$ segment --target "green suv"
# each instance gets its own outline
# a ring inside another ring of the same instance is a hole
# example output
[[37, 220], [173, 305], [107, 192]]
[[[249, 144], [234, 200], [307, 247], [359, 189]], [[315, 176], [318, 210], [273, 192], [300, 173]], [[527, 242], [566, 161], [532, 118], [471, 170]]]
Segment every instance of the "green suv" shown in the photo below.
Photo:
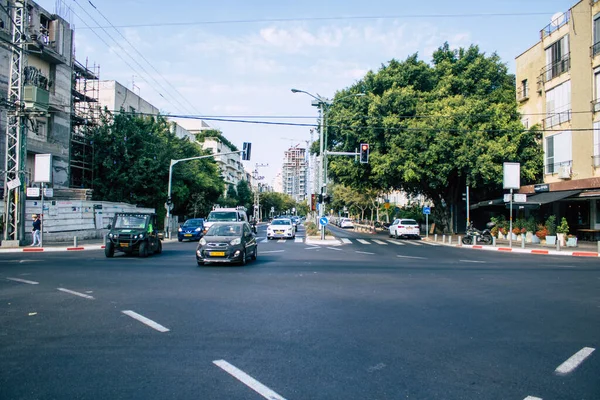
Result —
[[115, 251], [120, 251], [129, 255], [134, 253], [138, 253], [140, 257], [146, 257], [150, 254], [155, 253], [160, 254], [162, 251], [162, 246], [161, 239], [156, 228], [156, 214], [133, 213], [116, 213], [112, 223], [108, 227], [110, 230], [106, 238], [105, 247], [105, 257], [114, 257]]

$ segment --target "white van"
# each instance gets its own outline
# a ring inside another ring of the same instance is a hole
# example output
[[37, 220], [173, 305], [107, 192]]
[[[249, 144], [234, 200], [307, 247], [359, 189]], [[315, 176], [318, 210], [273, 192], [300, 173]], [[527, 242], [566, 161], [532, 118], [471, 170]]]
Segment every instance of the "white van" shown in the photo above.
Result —
[[235, 208], [216, 208], [211, 211], [207, 217], [204, 222], [204, 233], [208, 230], [213, 223], [218, 222], [248, 222], [248, 218], [244, 207], [239, 207]]

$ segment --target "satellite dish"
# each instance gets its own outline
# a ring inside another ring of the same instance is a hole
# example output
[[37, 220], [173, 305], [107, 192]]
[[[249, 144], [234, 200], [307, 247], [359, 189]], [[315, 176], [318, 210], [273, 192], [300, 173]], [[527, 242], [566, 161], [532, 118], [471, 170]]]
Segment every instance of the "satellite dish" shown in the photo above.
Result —
[[565, 19], [565, 14], [562, 12], [556, 12], [551, 18], [551, 24], [553, 27], [557, 27], [562, 25], [564, 23]]

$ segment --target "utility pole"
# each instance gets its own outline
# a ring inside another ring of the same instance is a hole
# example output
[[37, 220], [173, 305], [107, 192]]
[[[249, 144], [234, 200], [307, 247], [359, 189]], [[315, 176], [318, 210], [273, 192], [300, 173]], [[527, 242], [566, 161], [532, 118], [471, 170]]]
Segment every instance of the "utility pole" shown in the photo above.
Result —
[[25, 31], [25, 25], [27, 21], [27, 0], [15, 1], [13, 9], [11, 58], [8, 97], [8, 103], [12, 106], [7, 112], [6, 150], [4, 191], [5, 195], [5, 221], [3, 245], [12, 246], [18, 246], [25, 235], [24, 217], [25, 207], [25, 195], [24, 191], [25, 183], [26, 142], [25, 121], [22, 98], [23, 88], [23, 70], [26, 62], [25, 45], [27, 38]]

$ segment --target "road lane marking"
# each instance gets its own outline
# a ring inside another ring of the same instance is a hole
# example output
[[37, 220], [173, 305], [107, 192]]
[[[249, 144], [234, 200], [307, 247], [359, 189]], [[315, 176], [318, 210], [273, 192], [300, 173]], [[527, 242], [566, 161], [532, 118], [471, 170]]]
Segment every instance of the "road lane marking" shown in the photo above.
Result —
[[360, 251], [356, 251], [356, 253], [363, 254], [373, 255], [376, 253], [366, 252]]
[[365, 240], [361, 239], [357, 239], [358, 242], [363, 244], [367, 244], [367, 245], [371, 244], [371, 243]]
[[579, 351], [572, 356], [558, 367], [556, 368], [555, 372], [560, 375], [565, 375], [571, 372], [575, 369], [588, 357], [595, 351], [595, 348], [585, 347]]
[[283, 238], [282, 238], [278, 240], [278, 243], [285, 243], [287, 240]]
[[259, 242], [264, 243], [268, 242], [268, 238], [261, 238], [263, 239]]
[[332, 250], [341, 251], [342, 249], [331, 247], [327, 247], [327, 248]]
[[531, 396], [527, 396], [524, 400], [544, 400], [541, 398]]
[[472, 263], [488, 263], [485, 261], [469, 260], [459, 260], [459, 262]]
[[350, 244], [352, 243], [351, 240], [350, 240], [347, 238], [341, 238], [340, 241], [341, 239], [342, 243]]
[[298, 237], [294, 239], [294, 242], [297, 243], [301, 243], [303, 242], [303, 238]]
[[387, 240], [387, 242], [397, 245], [403, 246], [405, 244], [403, 243], [398, 241], [392, 240]]
[[397, 255], [397, 257], [403, 258], [418, 259], [427, 259], [423, 257], [411, 256], [401, 255]]
[[439, 244], [431, 242], [425, 241], [423, 241], [420, 243], [432, 246], [440, 246]]
[[284, 250], [274, 250], [272, 251], [261, 251], [261, 254], [272, 253], [278, 253], [286, 251]]
[[309, 247], [304, 248], [306, 249], [318, 249], [321, 247], [319, 246], [313, 246]]
[[90, 299], [94, 299], [94, 297], [78, 292], [63, 288], [57, 288], [57, 290], [67, 293], [71, 294], [84, 298]]
[[170, 330], [169, 329], [143, 316], [133, 311], [129, 310], [123, 310], [122, 313], [145, 324], [146, 325], [160, 332], [167, 332]]
[[384, 242], [376, 239], [373, 239], [373, 243], [374, 242], [381, 245], [386, 245], [388, 244]]
[[12, 281], [29, 284], [34, 285], [36, 285], [40, 283], [38, 282], [17, 278], [12, 278], [8, 277], [5, 279]]
[[409, 241], [405, 241], [405, 243], [406, 243], [417, 246], [421, 246], [421, 244], [416, 242]]
[[212, 363], [220, 368], [234, 377], [247, 386], [266, 399], [271, 400], [285, 400], [285, 398], [281, 396], [272, 390], [241, 370], [224, 360], [216, 360]]

